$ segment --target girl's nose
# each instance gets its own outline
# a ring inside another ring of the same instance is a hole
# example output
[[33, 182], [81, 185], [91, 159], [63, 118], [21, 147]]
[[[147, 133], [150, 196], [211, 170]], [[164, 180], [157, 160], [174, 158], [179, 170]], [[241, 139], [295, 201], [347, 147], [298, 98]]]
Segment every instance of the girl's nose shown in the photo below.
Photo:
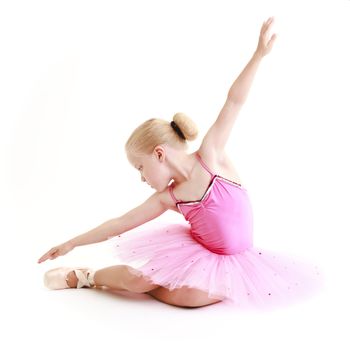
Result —
[[141, 177], [141, 181], [145, 182], [146, 180], [142, 175]]

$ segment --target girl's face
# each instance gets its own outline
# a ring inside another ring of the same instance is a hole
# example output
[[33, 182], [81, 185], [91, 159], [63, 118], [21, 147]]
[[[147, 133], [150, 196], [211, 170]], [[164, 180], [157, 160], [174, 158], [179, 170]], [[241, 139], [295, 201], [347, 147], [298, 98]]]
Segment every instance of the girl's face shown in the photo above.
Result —
[[152, 154], [146, 155], [140, 157], [130, 156], [129, 160], [134, 167], [140, 172], [141, 177], [141, 181], [145, 182], [158, 192], [161, 192], [166, 189], [171, 179], [170, 173], [165, 161], [165, 152], [163, 148], [159, 146], [157, 146]]

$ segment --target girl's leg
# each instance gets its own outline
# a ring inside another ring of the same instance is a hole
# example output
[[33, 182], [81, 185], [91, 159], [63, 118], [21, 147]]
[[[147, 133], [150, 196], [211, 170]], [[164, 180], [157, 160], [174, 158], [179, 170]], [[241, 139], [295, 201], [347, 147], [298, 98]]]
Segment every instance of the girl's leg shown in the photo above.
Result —
[[164, 303], [176, 306], [193, 308], [194, 307], [200, 307], [210, 305], [222, 301], [222, 299], [209, 298], [208, 293], [204, 291], [198, 289], [186, 287], [177, 288], [171, 291], [168, 289], [161, 286], [160, 287], [145, 293]]
[[[158, 300], [167, 304], [183, 307], [197, 307], [204, 306], [219, 302], [222, 300], [218, 299], [209, 298], [206, 292], [194, 288], [182, 287], [171, 291], [164, 287], [151, 283], [143, 277], [133, 274], [136, 270], [130, 266], [126, 265], [117, 265], [108, 267], [95, 271], [94, 277], [94, 281], [97, 287], [105, 286], [112, 289], [123, 291], [128, 291], [148, 294]], [[77, 287], [77, 278], [73, 270], [68, 275], [68, 285], [72, 288]]]
[[[159, 285], [151, 283], [142, 276], [137, 276], [131, 272], [136, 270], [130, 266], [126, 265], [117, 265], [108, 267], [95, 271], [94, 277], [94, 281], [97, 287], [105, 286], [112, 289], [128, 291], [139, 293], [144, 293], [150, 291], [159, 287]], [[73, 288], [77, 286], [77, 277], [73, 271], [68, 274], [68, 285]]]

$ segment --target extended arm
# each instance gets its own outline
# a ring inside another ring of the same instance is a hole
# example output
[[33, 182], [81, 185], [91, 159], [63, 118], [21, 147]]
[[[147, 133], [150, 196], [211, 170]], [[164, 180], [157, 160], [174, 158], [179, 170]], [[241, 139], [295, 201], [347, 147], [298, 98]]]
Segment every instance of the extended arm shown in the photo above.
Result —
[[147, 222], [157, 217], [166, 211], [167, 209], [165, 205], [162, 201], [162, 193], [156, 192], [148, 198], [145, 202], [119, 217], [107, 221], [101, 225], [84, 234], [77, 236], [69, 241], [74, 247], [84, 245], [101, 242], [130, 230]]
[[263, 23], [260, 33], [258, 46], [252, 57], [248, 63], [230, 88], [225, 103], [220, 112], [216, 120], [204, 137], [200, 148], [205, 150], [207, 152], [215, 153], [217, 159], [220, 159], [234, 123], [243, 105], [246, 100], [258, 67], [262, 59], [271, 49], [276, 38], [276, 34], [272, 35], [271, 39], [268, 40], [268, 30], [273, 21], [273, 17]]
[[59, 256], [64, 255], [76, 247], [100, 242], [121, 234], [144, 223], [153, 219], [165, 212], [168, 208], [164, 201], [165, 192], [164, 191], [160, 193], [156, 192], [148, 198], [145, 202], [121, 216], [107, 221], [93, 229], [85, 233], [75, 237], [60, 245], [53, 247], [40, 258], [39, 257], [38, 264], [48, 259], [54, 259]]

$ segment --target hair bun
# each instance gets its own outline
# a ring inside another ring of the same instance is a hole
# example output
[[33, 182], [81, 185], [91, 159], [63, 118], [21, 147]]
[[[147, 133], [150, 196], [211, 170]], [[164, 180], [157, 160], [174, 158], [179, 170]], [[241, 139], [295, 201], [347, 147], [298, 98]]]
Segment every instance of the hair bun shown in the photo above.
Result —
[[[188, 117], [185, 113], [179, 112], [174, 114], [172, 123], [171, 121], [171, 126], [175, 129], [177, 128], [178, 130], [175, 130], [182, 138], [190, 141], [195, 140], [198, 135], [198, 129], [196, 125], [192, 119]], [[179, 129], [180, 132], [178, 132]], [[183, 136], [180, 135], [182, 134]]]
[[174, 121], [170, 121], [172, 122], [170, 123], [172, 127], [175, 131], [181, 138], [185, 140], [186, 138], [184, 134], [183, 134], [181, 130], [178, 126]]

